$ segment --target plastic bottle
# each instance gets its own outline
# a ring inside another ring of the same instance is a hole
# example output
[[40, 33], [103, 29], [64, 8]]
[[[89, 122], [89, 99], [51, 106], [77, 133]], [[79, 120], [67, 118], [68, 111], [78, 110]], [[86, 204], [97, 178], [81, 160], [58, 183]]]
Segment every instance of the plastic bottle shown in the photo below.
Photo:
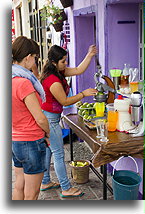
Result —
[[121, 77], [121, 85], [120, 83], [121, 88], [124, 88], [129, 86], [129, 65], [125, 64], [124, 63], [124, 67]]
[[129, 74], [129, 65], [125, 64], [124, 63], [124, 68], [122, 74], [124, 76], [128, 76]]

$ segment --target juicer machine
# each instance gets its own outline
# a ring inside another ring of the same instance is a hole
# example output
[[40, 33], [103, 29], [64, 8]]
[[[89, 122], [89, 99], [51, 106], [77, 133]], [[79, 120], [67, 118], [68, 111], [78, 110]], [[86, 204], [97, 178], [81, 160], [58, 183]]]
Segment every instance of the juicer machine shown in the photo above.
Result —
[[131, 94], [131, 110], [132, 120], [136, 126], [135, 130], [132, 132], [133, 136], [133, 137], [144, 136], [145, 132], [144, 121], [144, 95], [139, 92], [135, 92]]
[[[102, 74], [102, 69], [99, 63], [98, 59], [96, 59], [97, 64], [96, 68], [97, 66], [97, 72], [95, 73], [94, 78], [96, 85], [95, 89], [99, 92], [101, 93], [97, 93], [94, 97], [94, 100], [97, 102], [104, 102], [108, 104], [110, 103], [114, 103], [115, 95], [116, 92], [114, 83], [113, 82], [108, 76]], [[99, 77], [100, 78], [104, 79], [107, 84], [103, 84], [103, 83], [99, 81]], [[108, 91], [108, 94], [105, 92]]]

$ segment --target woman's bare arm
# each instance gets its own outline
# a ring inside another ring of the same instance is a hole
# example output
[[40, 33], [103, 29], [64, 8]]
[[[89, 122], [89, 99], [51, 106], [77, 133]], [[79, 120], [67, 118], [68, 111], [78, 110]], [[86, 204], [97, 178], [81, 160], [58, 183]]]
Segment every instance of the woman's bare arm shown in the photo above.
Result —
[[41, 127], [49, 136], [49, 125], [48, 121], [46, 117], [43, 113], [38, 100], [36, 96], [35, 92], [32, 93], [25, 98], [24, 101], [27, 107], [32, 115], [36, 121], [36, 122], [40, 128]]
[[66, 67], [65, 72], [65, 76], [73, 76], [82, 74], [88, 67], [92, 59], [92, 57], [96, 55], [97, 54], [97, 50], [95, 45], [91, 45], [89, 48], [88, 52], [85, 57], [83, 61], [77, 66], [79, 67], [72, 68]]
[[73, 104], [81, 100], [83, 97], [88, 96], [92, 96], [96, 94], [98, 90], [90, 88], [85, 90], [84, 91], [79, 93], [76, 95], [69, 97], [67, 97], [65, 92], [63, 88], [61, 83], [57, 82], [56, 82], [51, 85], [50, 90], [52, 94], [55, 98], [61, 105], [66, 106]]

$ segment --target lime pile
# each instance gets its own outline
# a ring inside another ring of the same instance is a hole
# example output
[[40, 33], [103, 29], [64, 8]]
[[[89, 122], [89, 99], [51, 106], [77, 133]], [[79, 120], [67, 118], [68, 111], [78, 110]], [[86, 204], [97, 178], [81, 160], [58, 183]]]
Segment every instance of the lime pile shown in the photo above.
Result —
[[88, 162], [74, 161], [72, 161], [71, 164], [72, 166], [79, 167], [83, 167], [89, 165]]
[[78, 109], [78, 114], [84, 118], [82, 119], [88, 120], [92, 120], [90, 119], [96, 118], [95, 104], [97, 103], [92, 103], [84, 102], [86, 103], [78, 102], [76, 105]]

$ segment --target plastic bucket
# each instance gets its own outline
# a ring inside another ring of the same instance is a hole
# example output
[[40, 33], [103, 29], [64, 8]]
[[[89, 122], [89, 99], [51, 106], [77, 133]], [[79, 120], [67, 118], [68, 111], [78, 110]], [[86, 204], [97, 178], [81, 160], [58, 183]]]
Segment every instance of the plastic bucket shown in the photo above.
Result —
[[114, 172], [115, 167], [119, 160], [123, 158], [124, 157], [119, 158], [117, 162], [116, 162], [114, 166], [113, 173], [112, 183], [114, 199], [117, 200], [136, 200], [138, 199], [138, 195], [139, 187], [141, 180], [142, 180], [139, 174], [138, 174], [138, 167], [136, 162], [131, 156], [127, 156], [129, 157], [133, 160], [136, 166], [137, 172], [137, 173], [129, 170], [119, 170]]
[[88, 182], [89, 180], [89, 170], [90, 162], [87, 160], [77, 160], [77, 161], [85, 163], [83, 162], [85, 162], [89, 163], [85, 166], [81, 167], [76, 166], [72, 166], [72, 162], [69, 163], [69, 164], [71, 168], [71, 172], [74, 183], [75, 182], [79, 184], [83, 184]]

